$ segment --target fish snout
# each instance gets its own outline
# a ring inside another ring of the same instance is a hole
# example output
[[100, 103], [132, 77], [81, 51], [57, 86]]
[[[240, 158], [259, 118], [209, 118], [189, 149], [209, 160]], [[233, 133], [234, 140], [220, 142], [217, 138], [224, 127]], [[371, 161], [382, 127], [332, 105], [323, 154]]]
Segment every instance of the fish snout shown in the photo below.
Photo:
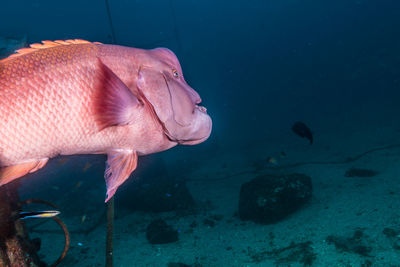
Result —
[[190, 139], [186, 139], [180, 140], [179, 144], [186, 145], [195, 145], [203, 142], [207, 140], [211, 134], [212, 128], [212, 121], [211, 117], [207, 114], [207, 110], [205, 107], [199, 106], [195, 108], [195, 116], [196, 116], [193, 124], [191, 128], [191, 133], [187, 135], [191, 137]]

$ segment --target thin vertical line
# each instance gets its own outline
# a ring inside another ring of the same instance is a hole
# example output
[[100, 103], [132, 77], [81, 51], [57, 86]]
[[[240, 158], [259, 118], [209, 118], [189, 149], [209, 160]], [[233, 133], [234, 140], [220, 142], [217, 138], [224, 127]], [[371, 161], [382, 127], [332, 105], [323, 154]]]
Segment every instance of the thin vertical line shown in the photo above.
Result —
[[114, 44], [116, 43], [116, 40], [114, 28], [112, 20], [111, 12], [110, 11], [109, 4], [108, 0], [105, 0], [105, 4], [108, 18], [109, 26], [111, 30], [111, 43]]
[[173, 0], [169, 0], [171, 12], [173, 20], [174, 32], [175, 38], [178, 44], [178, 49], [182, 54], [182, 47], [179, 32], [178, 28], [177, 21], [174, 8]]
[[113, 249], [113, 245], [114, 225], [114, 196], [108, 201], [107, 206], [107, 225], [106, 246], [106, 267], [112, 267], [114, 266], [113, 261], [113, 253], [114, 253]]

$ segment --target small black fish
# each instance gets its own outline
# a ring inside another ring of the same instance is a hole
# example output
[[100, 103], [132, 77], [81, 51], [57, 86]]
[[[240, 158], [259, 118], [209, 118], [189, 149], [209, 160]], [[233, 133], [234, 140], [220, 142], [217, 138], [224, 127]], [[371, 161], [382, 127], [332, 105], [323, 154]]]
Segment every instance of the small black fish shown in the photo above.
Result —
[[298, 122], [300, 121], [296, 122], [295, 122], [292, 127], [292, 131], [295, 133], [299, 136], [303, 138], [307, 138], [310, 142], [311, 145], [313, 142], [313, 135], [310, 129], [302, 122]]

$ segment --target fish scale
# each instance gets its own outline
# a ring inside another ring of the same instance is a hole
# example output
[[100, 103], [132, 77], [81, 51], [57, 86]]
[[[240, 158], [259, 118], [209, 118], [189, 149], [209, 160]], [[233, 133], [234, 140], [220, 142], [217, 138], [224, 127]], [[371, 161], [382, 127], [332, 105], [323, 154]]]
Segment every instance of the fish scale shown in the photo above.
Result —
[[197, 105], [201, 102], [199, 95], [184, 81], [179, 62], [172, 52], [163, 48], [148, 50], [96, 43], [80, 40], [68, 40], [66, 41], [43, 41], [43, 44], [34, 44], [29, 48], [19, 49], [16, 54], [0, 61], [0, 186], [41, 168], [47, 163], [48, 159], [60, 155], [91, 154], [108, 154], [107, 167], [105, 174], [107, 189], [107, 201], [136, 168], [138, 156], [154, 153], [168, 149], [178, 144], [194, 145], [204, 141], [209, 137], [212, 124], [205, 108]]
[[[0, 146], [4, 152], [0, 158], [0, 165], [7, 165], [25, 159], [57, 154], [59, 148], [68, 143], [78, 143], [83, 137], [84, 130], [82, 125], [94, 127], [88, 122], [90, 87], [87, 81], [91, 78], [81, 70], [83, 66], [77, 67], [77, 59], [84, 60], [89, 56], [87, 52], [95, 49], [85, 47], [94, 45], [90, 44], [86, 45], [77, 45], [67, 50], [64, 46], [40, 50], [34, 53], [15, 58], [2, 64], [0, 79], [0, 120], [4, 122], [6, 116], [15, 118], [5, 127], [0, 127]], [[4, 94], [6, 88], [11, 88]], [[26, 70], [32, 70], [31, 74]]]

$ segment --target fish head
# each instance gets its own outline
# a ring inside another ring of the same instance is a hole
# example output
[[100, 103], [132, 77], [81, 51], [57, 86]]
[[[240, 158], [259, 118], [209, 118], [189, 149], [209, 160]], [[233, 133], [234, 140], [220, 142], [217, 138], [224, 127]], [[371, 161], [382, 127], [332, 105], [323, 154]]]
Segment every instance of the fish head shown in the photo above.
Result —
[[138, 88], [152, 106], [158, 119], [163, 126], [164, 132], [170, 140], [179, 144], [193, 145], [205, 141], [210, 135], [212, 127], [212, 121], [205, 107], [198, 105], [202, 102], [198, 93], [188, 85], [184, 78], [180, 64], [175, 54], [167, 48], [157, 48], [147, 51], [141, 55], [137, 84]]

